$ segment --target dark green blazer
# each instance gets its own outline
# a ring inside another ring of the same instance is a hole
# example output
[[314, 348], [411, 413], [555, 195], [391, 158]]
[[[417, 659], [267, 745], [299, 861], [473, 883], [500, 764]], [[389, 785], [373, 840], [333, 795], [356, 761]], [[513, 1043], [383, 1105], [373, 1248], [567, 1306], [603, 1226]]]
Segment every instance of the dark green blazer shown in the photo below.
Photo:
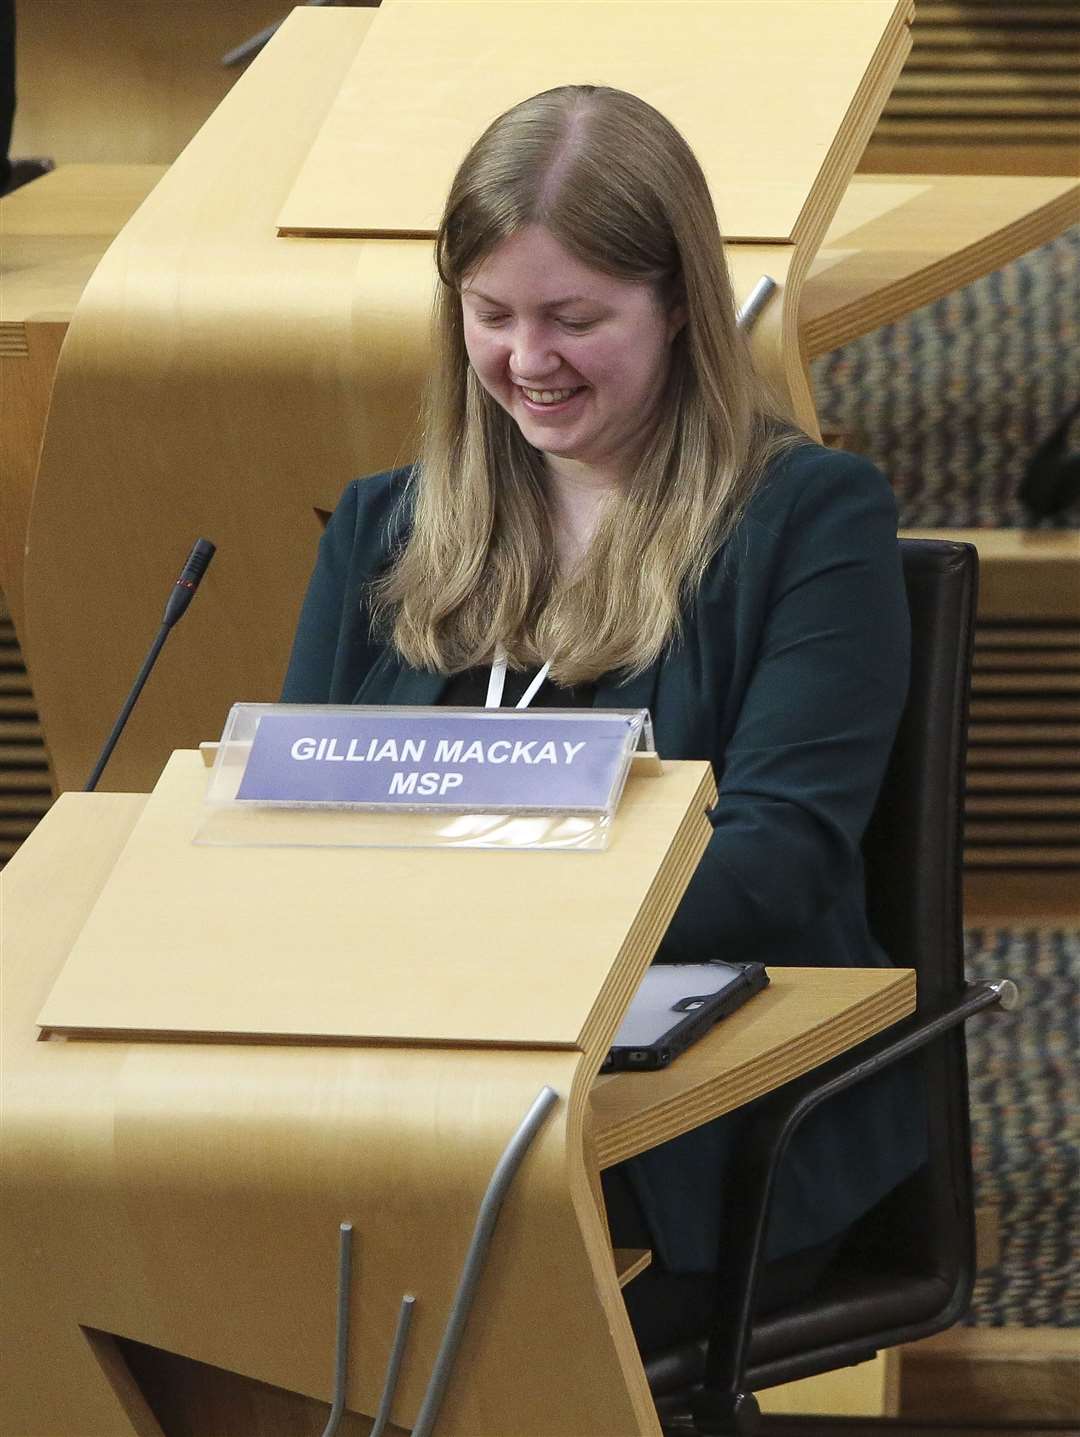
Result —
[[[896, 536], [896, 508], [886, 480], [870, 462], [806, 443], [780, 458], [765, 477], [736, 532], [714, 559], [686, 616], [682, 635], [647, 672], [622, 684], [616, 674], [600, 679], [594, 703], [600, 707], [647, 707], [652, 713], [658, 750], [664, 758], [711, 760], [719, 788], [710, 842], [658, 952], [658, 961], [761, 960], [768, 965], [881, 966], [889, 963], [868, 932], [859, 845], [884, 772], [907, 689], [909, 628]], [[327, 526], [300, 618], [282, 700], [314, 703], [435, 704], [448, 681], [442, 675], [414, 670], [371, 631], [364, 589], [408, 531], [407, 470], [352, 483]], [[820, 1110], [797, 1137], [781, 1178], [769, 1244], [770, 1258], [823, 1241], [844, 1228], [919, 1165], [923, 1151], [921, 1112], [903, 1075], [889, 1076]], [[654, 1231], [659, 1255], [675, 1272], [710, 1269], [722, 1226], [721, 1190], [738, 1121], [722, 1120], [632, 1161], [628, 1170]]]

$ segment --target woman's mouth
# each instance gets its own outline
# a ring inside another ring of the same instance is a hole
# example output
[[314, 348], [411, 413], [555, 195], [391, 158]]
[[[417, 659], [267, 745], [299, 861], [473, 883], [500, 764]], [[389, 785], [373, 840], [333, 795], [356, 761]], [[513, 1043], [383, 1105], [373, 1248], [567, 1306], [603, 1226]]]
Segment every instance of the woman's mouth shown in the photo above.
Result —
[[563, 409], [579, 394], [583, 392], [586, 386], [552, 389], [536, 389], [518, 385], [517, 387], [527, 407], [534, 412], [553, 412]]

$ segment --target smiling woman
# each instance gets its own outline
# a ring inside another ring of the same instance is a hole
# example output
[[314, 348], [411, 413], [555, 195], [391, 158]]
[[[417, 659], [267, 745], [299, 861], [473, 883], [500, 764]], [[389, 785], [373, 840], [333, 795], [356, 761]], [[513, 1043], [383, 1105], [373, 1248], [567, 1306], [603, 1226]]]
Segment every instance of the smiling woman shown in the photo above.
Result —
[[[860, 849], [907, 691], [908, 628], [891, 491], [872, 464], [813, 445], [773, 411], [738, 327], [715, 214], [704, 176], [686, 142], [660, 113], [631, 94], [570, 85], [528, 99], [495, 120], [470, 150], [454, 179], [438, 234], [433, 363], [424, 404], [422, 453], [410, 470], [354, 482], [328, 524], [302, 614], [282, 697], [301, 702], [649, 708], [662, 757], [711, 761], [720, 791], [708, 847], [657, 953], [657, 961], [754, 960], [770, 965], [888, 966], [867, 920]], [[759, 1302], [793, 1301], [813, 1284], [850, 1225], [915, 1169], [924, 1156], [922, 1110], [908, 1075], [895, 1071], [823, 1107], [795, 1138], [779, 1176]], [[710, 1308], [738, 1115], [729, 1116], [603, 1174], [614, 1243], [654, 1250], [654, 1264], [625, 1291], [635, 1331], [645, 1352], [701, 1331]]]
[[670, 344], [685, 322], [685, 306], [665, 303], [654, 284], [609, 276], [576, 259], [545, 226], [533, 222], [504, 240], [467, 278], [461, 290], [466, 351], [474, 373], [485, 390], [514, 419], [523, 437], [545, 456], [547, 490], [555, 549], [561, 571], [570, 573], [588, 548], [605, 492], [617, 494], [632, 483], [636, 459], [654, 426], [668, 376]]
[[[549, 474], [561, 474], [571, 467], [596, 471], [615, 486], [631, 480], [635, 457], [654, 421], [669, 367], [668, 348], [685, 319], [684, 306], [665, 307], [653, 285], [604, 275], [576, 259], [546, 227], [532, 223], [505, 240], [467, 279], [462, 290], [465, 343], [470, 362], [482, 386], [516, 421], [523, 434], [547, 454]], [[538, 429], [533, 419], [559, 421]]]
[[437, 239], [436, 357], [428, 390], [413, 523], [406, 549], [379, 592], [379, 612], [392, 620], [395, 644], [412, 663], [453, 673], [483, 663], [501, 643], [514, 670], [550, 662], [553, 681], [573, 685], [613, 670], [642, 672], [678, 633], [681, 610], [773, 457], [799, 440], [771, 411], [738, 328], [719, 230], [707, 183], [693, 154], [672, 124], [638, 97], [601, 87], [567, 86], [528, 99], [494, 121], [466, 156], [452, 184]]

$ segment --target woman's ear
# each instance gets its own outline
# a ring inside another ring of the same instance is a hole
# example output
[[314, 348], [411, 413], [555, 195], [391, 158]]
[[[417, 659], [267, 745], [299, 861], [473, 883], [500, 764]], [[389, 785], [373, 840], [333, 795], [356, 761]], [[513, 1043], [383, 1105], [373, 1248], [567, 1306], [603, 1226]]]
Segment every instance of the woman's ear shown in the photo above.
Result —
[[688, 322], [688, 306], [686, 300], [686, 291], [683, 275], [680, 273], [670, 279], [665, 286], [666, 291], [667, 327], [667, 341], [669, 345]]
[[667, 340], [669, 345], [685, 326], [688, 320], [688, 310], [685, 302], [678, 302], [669, 307], [667, 326]]

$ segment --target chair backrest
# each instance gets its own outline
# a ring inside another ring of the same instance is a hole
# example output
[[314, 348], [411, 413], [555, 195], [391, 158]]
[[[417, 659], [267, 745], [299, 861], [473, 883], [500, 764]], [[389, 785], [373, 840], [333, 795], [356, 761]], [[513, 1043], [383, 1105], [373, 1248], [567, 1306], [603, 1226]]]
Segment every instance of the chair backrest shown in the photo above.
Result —
[[978, 571], [977, 551], [966, 543], [932, 540], [901, 540], [900, 547], [912, 627], [912, 668], [907, 702], [879, 797], [863, 843], [869, 922], [875, 937], [897, 965], [916, 969], [920, 1009], [935, 1008], [958, 992], [963, 982], [962, 871], [963, 811], [968, 704]]
[[[963, 986], [962, 842], [967, 718], [977, 590], [978, 556], [973, 546], [951, 541], [902, 540], [900, 547], [912, 625], [912, 668], [908, 697], [882, 788], [863, 845], [869, 919], [874, 935], [897, 965], [916, 969], [920, 1011], [928, 1014], [959, 995]], [[919, 1055], [929, 1095], [929, 1162], [859, 1221], [818, 1289], [792, 1308], [778, 1310], [754, 1321], [746, 1387], [765, 1387], [864, 1360], [879, 1347], [924, 1336], [954, 1323], [969, 1304], [974, 1262], [971, 1167], [964, 1037], [960, 1026]], [[654, 1357], [646, 1368], [661, 1411], [680, 1414], [705, 1371], [705, 1342], [699, 1339]]]
[[[962, 869], [967, 720], [977, 592], [978, 556], [973, 546], [953, 541], [901, 540], [901, 553], [912, 624], [912, 672], [907, 702], [879, 798], [864, 841], [868, 914], [873, 933], [896, 964], [916, 969], [919, 1011], [931, 1012], [958, 996], [964, 984]], [[951, 1289], [956, 1308], [967, 1305], [973, 1266], [972, 1190], [965, 1048], [962, 1027], [926, 1051], [923, 1062], [928, 1094], [930, 1158], [927, 1170], [898, 1193], [878, 1231], [887, 1233], [891, 1262], [909, 1260], [912, 1269], [929, 1269]]]

